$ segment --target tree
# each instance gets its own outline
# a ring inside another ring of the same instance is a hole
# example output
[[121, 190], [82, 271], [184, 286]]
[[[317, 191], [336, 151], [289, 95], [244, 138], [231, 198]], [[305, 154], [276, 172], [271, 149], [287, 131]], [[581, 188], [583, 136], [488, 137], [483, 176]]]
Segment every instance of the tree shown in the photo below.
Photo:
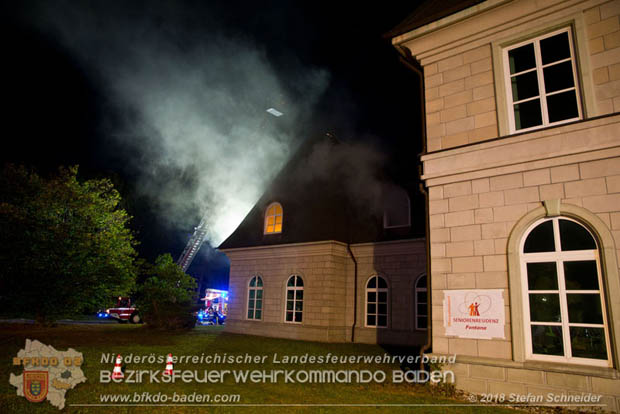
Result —
[[88, 311], [93, 311], [109, 302], [113, 296], [126, 295], [134, 288], [136, 273], [136, 241], [127, 226], [130, 218], [124, 210], [119, 208], [120, 196], [109, 179], [97, 179], [80, 182], [77, 177], [78, 167], [60, 167], [57, 173], [46, 178], [27, 168], [10, 164], [5, 166], [0, 177], [0, 299], [4, 312], [34, 315], [41, 323]]
[[164, 329], [187, 329], [193, 327], [195, 323], [195, 319], [192, 313], [192, 305], [195, 299], [196, 280], [187, 274], [174, 262], [170, 254], [164, 254], [157, 257], [154, 265], [145, 265], [145, 279], [139, 286], [137, 292], [137, 301], [142, 317], [149, 327]]

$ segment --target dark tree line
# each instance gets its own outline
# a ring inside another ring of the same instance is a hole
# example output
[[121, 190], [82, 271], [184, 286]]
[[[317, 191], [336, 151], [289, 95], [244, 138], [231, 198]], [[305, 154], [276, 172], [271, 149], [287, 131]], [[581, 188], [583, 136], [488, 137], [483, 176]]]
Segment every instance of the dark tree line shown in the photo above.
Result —
[[[145, 319], [151, 319], [154, 325], [166, 315], [155, 317], [158, 308], [186, 312], [196, 282], [173, 263], [170, 255], [162, 255], [153, 266], [138, 258], [135, 248], [137, 243], [128, 225], [131, 218], [120, 206], [121, 197], [109, 179], [78, 180], [78, 167], [60, 167], [56, 173], [45, 177], [25, 167], [8, 164], [3, 168], [0, 179], [0, 314], [34, 317], [40, 322], [48, 322], [64, 317], [91, 312], [109, 304], [113, 297], [135, 294], [144, 302]], [[137, 277], [144, 283], [136, 285]]]

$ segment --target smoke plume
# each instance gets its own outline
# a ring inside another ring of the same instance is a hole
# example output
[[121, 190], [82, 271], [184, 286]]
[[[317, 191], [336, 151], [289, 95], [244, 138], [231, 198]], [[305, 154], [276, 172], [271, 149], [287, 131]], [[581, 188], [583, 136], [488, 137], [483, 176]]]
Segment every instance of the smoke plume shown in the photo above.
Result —
[[[82, 2], [41, 2], [36, 12], [38, 28], [52, 36], [73, 55], [84, 70], [103, 84], [103, 95], [114, 114], [114, 121], [108, 122], [106, 132], [114, 147], [122, 150], [129, 170], [137, 176], [140, 190], [152, 200], [153, 207], [170, 226], [186, 233], [202, 216], [206, 217], [210, 243], [215, 246], [231, 233], [247, 213], [304, 135], [308, 114], [327, 86], [329, 76], [323, 69], [303, 67], [292, 55], [286, 68], [274, 67], [263, 45], [240, 33], [231, 33], [217, 23], [217, 17], [208, 18], [209, 12], [202, 10], [202, 21], [197, 21], [191, 10], [184, 12], [164, 3], [142, 8], [133, 3]], [[285, 114], [276, 118], [266, 112], [270, 106]]]

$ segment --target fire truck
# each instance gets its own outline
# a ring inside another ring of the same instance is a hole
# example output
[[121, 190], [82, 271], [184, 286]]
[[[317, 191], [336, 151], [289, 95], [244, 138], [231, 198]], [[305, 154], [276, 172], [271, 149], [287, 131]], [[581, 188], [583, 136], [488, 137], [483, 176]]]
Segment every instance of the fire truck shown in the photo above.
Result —
[[[206, 303], [194, 314], [197, 319], [197, 323], [204, 325], [224, 325], [228, 309], [228, 291], [215, 289], [206, 289], [205, 293], [205, 297], [200, 300]], [[115, 307], [109, 308], [104, 311], [99, 311], [97, 315], [100, 318], [111, 318], [116, 320], [120, 323], [124, 323], [129, 322], [135, 324], [143, 323], [138, 309], [129, 297], [118, 297], [117, 303]]]
[[115, 307], [106, 309], [105, 312], [99, 312], [98, 316], [102, 318], [111, 318], [115, 319], [120, 323], [130, 322], [136, 324], [143, 322], [136, 306], [131, 303], [131, 299], [127, 297], [118, 297], [117, 303]]
[[228, 291], [215, 289], [206, 289], [204, 298], [200, 300], [205, 302], [204, 308], [197, 313], [197, 323], [204, 325], [224, 325], [228, 308]]

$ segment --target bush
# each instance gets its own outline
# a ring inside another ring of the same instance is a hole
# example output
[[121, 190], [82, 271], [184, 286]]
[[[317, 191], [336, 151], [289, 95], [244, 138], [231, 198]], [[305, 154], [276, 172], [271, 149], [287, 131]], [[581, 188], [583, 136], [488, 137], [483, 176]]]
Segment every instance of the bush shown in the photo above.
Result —
[[195, 323], [195, 317], [192, 312], [193, 303], [195, 299], [196, 281], [190, 276], [183, 272], [179, 266], [174, 263], [170, 254], [164, 254], [157, 258], [154, 265], [145, 265], [145, 280], [139, 285], [137, 293], [137, 302], [143, 320], [152, 328], [168, 330], [181, 329], [191, 329]]

